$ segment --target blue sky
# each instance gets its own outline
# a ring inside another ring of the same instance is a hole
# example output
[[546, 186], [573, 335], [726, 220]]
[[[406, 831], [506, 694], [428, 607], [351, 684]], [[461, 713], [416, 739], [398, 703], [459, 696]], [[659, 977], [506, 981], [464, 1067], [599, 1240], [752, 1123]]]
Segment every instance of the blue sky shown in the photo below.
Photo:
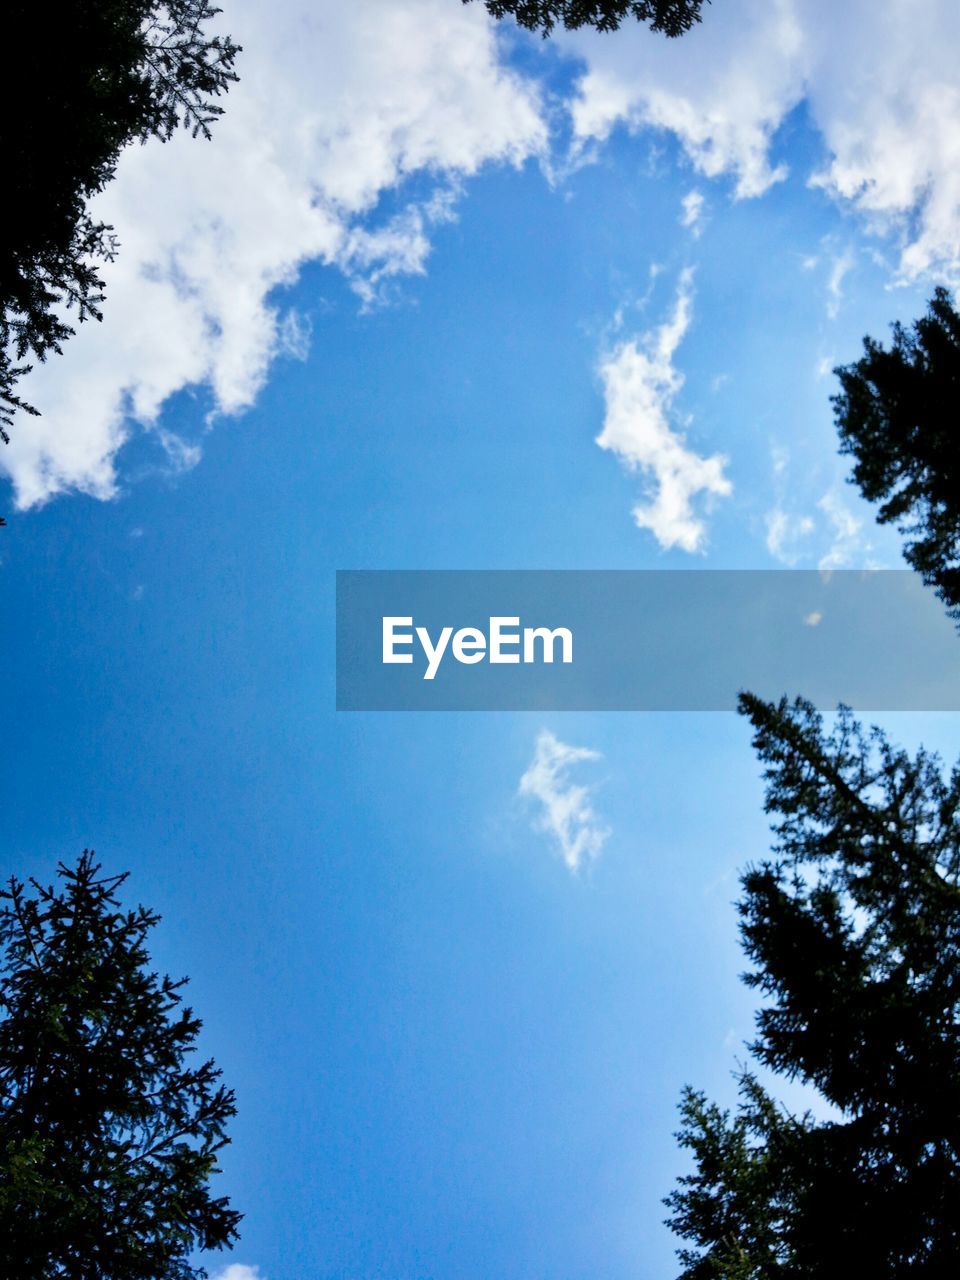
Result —
[[[513, 1280], [675, 1275], [660, 1199], [684, 1165], [671, 1136], [685, 1081], [725, 1097], [752, 1018], [735, 937], [736, 869], [768, 847], [759, 780], [745, 728], [732, 715], [335, 714], [333, 580], [337, 568], [613, 568], [897, 566], [900, 547], [846, 483], [831, 421], [832, 364], [857, 358], [861, 337], [919, 314], [935, 280], [954, 280], [960, 239], [955, 70], [960, 18], [936, 2], [918, 23], [899, 5], [869, 24], [816, 3], [715, 3], [699, 32], [670, 46], [636, 31], [539, 43], [446, 0], [280, 6], [270, 28], [254, 5], [225, 3], [224, 21], [246, 46], [239, 85], [213, 141], [131, 151], [102, 201], [123, 242], [102, 327], [89, 326], [28, 387], [45, 417], [20, 423], [3, 467], [2, 587], [6, 620], [0, 706], [7, 751], [0, 789], [5, 871], [42, 876], [89, 844], [165, 917], [154, 946], [157, 966], [191, 976], [191, 997], [241, 1107], [220, 1181], [246, 1215], [228, 1280]], [[955, 751], [953, 717], [887, 716], [897, 737]], [[532, 794], [518, 794], [544, 730], [554, 735]], [[571, 828], [550, 804], [579, 786]], [[568, 836], [586, 830], [588, 855], [572, 870]]]

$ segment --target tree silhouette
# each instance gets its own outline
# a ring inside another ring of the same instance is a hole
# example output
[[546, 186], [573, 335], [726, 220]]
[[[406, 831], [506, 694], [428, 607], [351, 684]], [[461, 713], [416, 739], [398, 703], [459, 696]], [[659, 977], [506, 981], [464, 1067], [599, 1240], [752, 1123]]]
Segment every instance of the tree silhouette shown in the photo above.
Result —
[[954, 617], [960, 619], [960, 351], [960, 318], [945, 288], [936, 289], [927, 313], [908, 330], [895, 323], [891, 348], [887, 349], [868, 336], [864, 340], [865, 355], [857, 362], [836, 370], [842, 390], [833, 400], [842, 451], [856, 458], [853, 478], [866, 499], [879, 503], [878, 522], [895, 524], [906, 537], [905, 556], [927, 584], [934, 586]]
[[192, 1280], [207, 1273], [189, 1262], [191, 1251], [231, 1245], [240, 1215], [207, 1187], [236, 1104], [212, 1061], [189, 1062], [201, 1024], [179, 996], [184, 983], [150, 972], [145, 939], [160, 917], [143, 907], [121, 909], [116, 896], [127, 876], [105, 876], [89, 851], [72, 867], [59, 864], [60, 889], [31, 882], [33, 894], [14, 878], [0, 897], [0, 1221], [0, 1274], [13, 1280]]
[[13, 389], [33, 359], [43, 360], [73, 333], [68, 317], [99, 319], [104, 290], [98, 264], [113, 258], [117, 245], [112, 228], [90, 216], [87, 201], [110, 181], [123, 146], [152, 137], [168, 140], [179, 126], [209, 138], [211, 124], [222, 109], [213, 102], [237, 78], [233, 68], [239, 48], [228, 37], [208, 32], [218, 10], [205, 0], [63, 0], [50, 4], [11, 0], [4, 8], [4, 55], [0, 80], [0, 129], [5, 225], [0, 254], [0, 435], [6, 442], [15, 409], [36, 413]]
[[[765, 767], [767, 811], [775, 816], [773, 857], [744, 873], [739, 907], [743, 947], [754, 968], [744, 979], [765, 997], [750, 1053], [760, 1067], [812, 1087], [826, 1105], [828, 1118], [790, 1114], [746, 1067], [739, 1075], [741, 1102], [732, 1116], [689, 1087], [683, 1095], [679, 1138], [697, 1165], [667, 1199], [670, 1226], [689, 1244], [680, 1251], [684, 1280], [753, 1280], [860, 1274], [875, 1280], [914, 1280], [960, 1274], [960, 765], [945, 776], [938, 759], [922, 750], [912, 757], [891, 745], [878, 729], [866, 733], [843, 708], [831, 734], [808, 702], [769, 704], [744, 694], [739, 707], [755, 728], [754, 745]], [[854, 479], [867, 499], [880, 502], [878, 521], [897, 524], [906, 537], [905, 558], [937, 591], [954, 617], [960, 617], [960, 440], [960, 317], [942, 287], [910, 331], [895, 324], [889, 351], [867, 336], [860, 361], [837, 369], [842, 391], [833, 399], [842, 451], [855, 457]]]
[[521, 26], [531, 30], [540, 30], [547, 37], [558, 23], [568, 30], [590, 25], [601, 31], [617, 30], [625, 19], [632, 18], [669, 37], [677, 37], [688, 31], [699, 21], [704, 0], [484, 0], [487, 9], [493, 17], [500, 19], [509, 15]]
[[750, 1053], [761, 1067], [811, 1087], [827, 1105], [828, 1118], [792, 1114], [773, 1099], [750, 1069], [740, 1072], [741, 1103], [732, 1117], [689, 1088], [683, 1098], [680, 1144], [692, 1151], [697, 1166], [668, 1198], [670, 1227], [693, 1246], [680, 1250], [684, 1280], [719, 1277], [741, 1280], [863, 1275], [875, 1280], [956, 1275], [960, 1266], [960, 768], [945, 777], [938, 759], [921, 749], [914, 757], [892, 746], [878, 729], [867, 732], [844, 710], [829, 734], [815, 708], [801, 699], [772, 705], [743, 694], [740, 708], [755, 728], [754, 745], [765, 768], [767, 811], [775, 816], [773, 856], [744, 873], [739, 907], [743, 947], [754, 967], [744, 980], [764, 996]]

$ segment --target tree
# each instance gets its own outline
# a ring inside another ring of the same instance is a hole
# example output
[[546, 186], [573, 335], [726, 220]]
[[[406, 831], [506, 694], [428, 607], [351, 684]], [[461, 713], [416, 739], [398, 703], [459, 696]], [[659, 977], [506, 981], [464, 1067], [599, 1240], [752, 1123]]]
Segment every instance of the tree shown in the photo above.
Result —
[[867, 500], [879, 502], [878, 522], [896, 524], [908, 540], [904, 556], [929, 585], [934, 586], [954, 617], [960, 619], [960, 320], [945, 288], [936, 289], [926, 314], [908, 330], [895, 323], [892, 346], [887, 350], [869, 336], [864, 339], [865, 354], [858, 362], [836, 369], [842, 391], [833, 399], [842, 452], [856, 458], [853, 479]]
[[112, 178], [120, 152], [129, 143], [155, 137], [167, 141], [181, 125], [206, 138], [221, 108], [213, 102], [237, 77], [232, 67], [239, 49], [230, 38], [206, 31], [218, 11], [206, 0], [61, 0], [52, 4], [13, 0], [4, 7], [5, 65], [0, 79], [0, 146], [6, 223], [0, 255], [0, 435], [6, 442], [15, 409], [36, 413], [13, 389], [34, 358], [42, 361], [74, 332], [67, 317], [99, 319], [104, 290], [98, 264], [113, 257], [118, 246], [111, 227], [91, 217], [87, 201]]
[[207, 1187], [236, 1104], [212, 1061], [189, 1063], [201, 1023], [181, 1001], [183, 983], [150, 971], [145, 939], [160, 917], [145, 908], [122, 909], [116, 897], [127, 876], [103, 876], [91, 852], [84, 852], [75, 867], [59, 866], [60, 890], [31, 881], [33, 895], [14, 877], [0, 897], [0, 945], [3, 949], [0, 1009], [0, 1275], [27, 1280], [191, 1280], [207, 1273], [189, 1263], [191, 1250], [228, 1247], [236, 1235], [240, 1215]]
[[486, 8], [498, 20], [510, 14], [520, 26], [533, 30], [540, 30], [547, 37], [559, 21], [568, 30], [590, 25], [601, 31], [615, 31], [626, 18], [630, 17], [669, 37], [677, 37], [687, 32], [699, 21], [704, 0], [485, 0]]
[[914, 757], [890, 745], [879, 729], [865, 732], [845, 710], [829, 734], [816, 710], [802, 699], [773, 705], [743, 694], [740, 705], [755, 730], [754, 745], [765, 767], [767, 811], [776, 816], [773, 856], [744, 873], [739, 908], [743, 946], [754, 967], [744, 980], [766, 998], [750, 1053], [761, 1067], [816, 1090], [829, 1118], [792, 1114], [772, 1097], [748, 1068], [740, 1073], [741, 1102], [733, 1117], [690, 1089], [684, 1095], [679, 1141], [694, 1154], [696, 1167], [667, 1199], [670, 1226], [692, 1246], [680, 1251], [684, 1279], [777, 1280], [781, 1277], [869, 1276], [873, 1280], [960, 1275], [960, 767], [945, 777], [938, 759], [921, 749]]

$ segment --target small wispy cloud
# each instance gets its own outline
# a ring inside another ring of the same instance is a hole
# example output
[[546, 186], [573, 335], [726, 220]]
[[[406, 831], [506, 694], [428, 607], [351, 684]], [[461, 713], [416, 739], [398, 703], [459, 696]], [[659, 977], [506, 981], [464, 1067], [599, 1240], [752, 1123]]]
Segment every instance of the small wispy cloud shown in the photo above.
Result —
[[232, 1263], [214, 1275], [212, 1280], [266, 1280], [261, 1274], [258, 1267], [244, 1264]]
[[[849, 509], [835, 490], [829, 490], [815, 503], [815, 511], [805, 514], [789, 511], [777, 501], [765, 516], [766, 535], [765, 542], [769, 554], [788, 567], [815, 563], [819, 570], [828, 571], [845, 568], [880, 568], [873, 554], [875, 545], [863, 531], [863, 519]], [[820, 614], [812, 614], [803, 621], [814, 627], [820, 620]]]
[[535, 827], [551, 836], [557, 843], [565, 863], [573, 872], [577, 872], [585, 861], [591, 861], [598, 856], [610, 833], [593, 808], [590, 786], [574, 783], [569, 776], [572, 767], [583, 762], [600, 760], [601, 754], [591, 749], [566, 745], [548, 730], [542, 730], [537, 737], [533, 759], [520, 780], [518, 793], [539, 803], [540, 811], [535, 821]]
[[804, 553], [805, 544], [815, 525], [813, 518], [790, 510], [788, 495], [789, 487], [790, 451], [784, 443], [774, 440], [770, 444], [771, 467], [773, 479], [774, 499], [773, 505], [764, 516], [766, 549], [772, 557], [789, 567], [795, 566]]
[[650, 485], [650, 499], [633, 507], [633, 516], [638, 527], [649, 529], [663, 548], [678, 547], [691, 553], [703, 550], [707, 526], [694, 510], [694, 499], [703, 494], [708, 499], [731, 494], [733, 486], [724, 473], [727, 459], [718, 453], [705, 458], [687, 447], [683, 433], [671, 425], [674, 401], [685, 380], [674, 364], [674, 356], [689, 327], [692, 314], [692, 270], [682, 271], [672, 314], [663, 324], [617, 346], [598, 368], [604, 385], [606, 412], [603, 430], [595, 441], [600, 447], [614, 452], [628, 471], [641, 473]]
[[863, 563], [864, 556], [871, 548], [869, 542], [865, 542], [861, 536], [862, 520], [851, 512], [834, 492], [827, 492], [816, 505], [826, 518], [831, 529], [832, 539], [830, 547], [821, 557], [818, 563], [819, 570], [828, 570], [856, 566]]
[[704, 220], [705, 199], [701, 191], [693, 189], [681, 200], [681, 211], [680, 224], [685, 228], [689, 229], [695, 238], [699, 238], [703, 230]]
[[765, 515], [766, 533], [766, 547], [771, 556], [788, 566], [794, 566], [801, 557], [804, 542], [814, 529], [814, 520], [809, 516], [793, 514], [780, 507], [774, 507]]
[[851, 248], [846, 248], [843, 252], [833, 258], [831, 262], [827, 283], [828, 298], [827, 307], [828, 318], [832, 320], [837, 318], [843, 297], [843, 285], [846, 277], [855, 265], [855, 258]]
[[193, 469], [200, 461], [202, 454], [200, 446], [185, 439], [177, 433], [159, 425], [155, 433], [166, 457], [169, 474], [180, 475]]
[[293, 359], [304, 362], [309, 356], [312, 333], [312, 326], [309, 316], [302, 316], [296, 308], [290, 307], [279, 324], [277, 337], [278, 353], [286, 355]]

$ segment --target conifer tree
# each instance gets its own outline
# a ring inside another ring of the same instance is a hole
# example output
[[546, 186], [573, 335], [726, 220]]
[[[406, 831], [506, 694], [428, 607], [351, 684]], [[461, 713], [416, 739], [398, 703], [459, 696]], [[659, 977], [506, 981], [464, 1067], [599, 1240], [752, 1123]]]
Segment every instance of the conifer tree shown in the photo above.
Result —
[[926, 312], [910, 329], [894, 324], [892, 345], [886, 348], [869, 336], [864, 339], [864, 355], [859, 361], [837, 369], [842, 391], [833, 399], [842, 452], [855, 458], [853, 479], [867, 500], [879, 503], [877, 521], [895, 524], [906, 537], [905, 558], [937, 592], [955, 618], [960, 619], [960, 318], [946, 289], [937, 288]]
[[[763, 1087], [753, 1068], [740, 1071], [740, 1104], [732, 1115], [689, 1088], [683, 1094], [679, 1140], [694, 1156], [695, 1166], [668, 1198], [669, 1224], [687, 1244], [680, 1252], [684, 1280], [771, 1280], [863, 1275], [875, 1280], [924, 1280], [960, 1274], [960, 765], [947, 774], [936, 757], [921, 750], [913, 757], [891, 745], [877, 729], [866, 734], [846, 710], [828, 734], [817, 711], [802, 699], [773, 705], [743, 694], [740, 710], [751, 720], [767, 783], [766, 808], [775, 818], [773, 856], [744, 874], [739, 908], [744, 949], [754, 967], [744, 980], [764, 996], [751, 1053], [756, 1065], [816, 1090], [831, 1118], [792, 1114]], [[897, 323], [889, 350], [867, 336], [861, 360], [836, 370], [842, 386], [834, 404], [842, 451], [855, 459], [853, 478], [866, 499], [879, 503], [878, 521], [897, 525], [906, 538], [905, 557], [960, 621], [960, 318], [946, 289], [936, 289], [926, 314], [909, 329]]]
[[485, 0], [486, 7], [492, 16], [498, 19], [511, 15], [521, 27], [541, 31], [546, 38], [558, 23], [568, 30], [591, 25], [601, 32], [617, 30], [624, 20], [633, 19], [669, 37], [677, 37], [690, 30], [700, 19], [704, 0]]
[[193, 1060], [201, 1021], [180, 1001], [183, 982], [151, 972], [145, 941], [160, 917], [144, 907], [122, 908], [116, 897], [127, 876], [105, 876], [89, 851], [73, 866], [59, 865], [59, 888], [10, 881], [0, 903], [0, 1275], [19, 1280], [190, 1280], [207, 1274], [189, 1261], [193, 1250], [230, 1246], [241, 1216], [208, 1187], [235, 1110], [234, 1093], [219, 1082], [220, 1072], [211, 1060]]
[[960, 768], [945, 775], [938, 759], [922, 749], [912, 756], [892, 746], [879, 730], [866, 731], [844, 710], [829, 733], [815, 708], [801, 699], [772, 705], [744, 694], [740, 708], [754, 726], [754, 744], [765, 769], [767, 810], [775, 818], [773, 855], [745, 872], [739, 906], [743, 947], [753, 967], [744, 980], [764, 997], [750, 1051], [758, 1066], [816, 1090], [830, 1118], [794, 1114], [776, 1101], [750, 1068], [740, 1073], [741, 1104], [731, 1116], [691, 1089], [684, 1094], [679, 1141], [693, 1153], [696, 1167], [667, 1199], [670, 1226], [689, 1244], [680, 1251], [684, 1280], [771, 1280], [841, 1276], [918, 1280], [960, 1274]]
[[205, 137], [222, 109], [215, 101], [238, 78], [233, 68], [239, 48], [229, 37], [210, 31], [218, 10], [207, 0], [9, 0], [4, 6], [2, 52], [0, 56], [0, 141], [4, 202], [4, 230], [0, 247], [0, 438], [6, 440], [15, 410], [37, 413], [14, 389], [32, 362], [59, 351], [72, 332], [71, 320], [99, 319], [104, 290], [99, 267], [118, 250], [113, 228], [91, 215], [87, 202], [111, 180], [122, 148], [152, 137], [167, 141], [179, 126]]

